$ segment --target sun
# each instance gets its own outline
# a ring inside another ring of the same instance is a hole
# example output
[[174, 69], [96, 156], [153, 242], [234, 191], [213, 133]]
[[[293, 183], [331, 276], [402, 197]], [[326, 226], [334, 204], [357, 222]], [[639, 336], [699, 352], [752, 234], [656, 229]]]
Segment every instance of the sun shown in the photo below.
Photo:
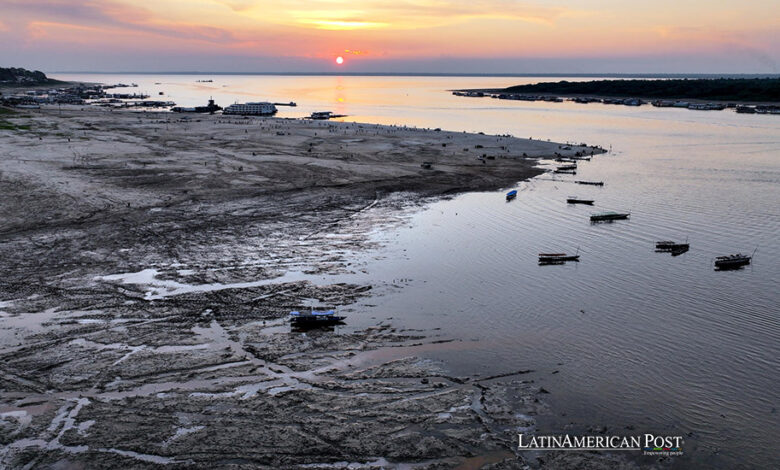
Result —
[[338, 65], [342, 65], [344, 62], [344, 58], [342, 56], [338, 56], [335, 60]]

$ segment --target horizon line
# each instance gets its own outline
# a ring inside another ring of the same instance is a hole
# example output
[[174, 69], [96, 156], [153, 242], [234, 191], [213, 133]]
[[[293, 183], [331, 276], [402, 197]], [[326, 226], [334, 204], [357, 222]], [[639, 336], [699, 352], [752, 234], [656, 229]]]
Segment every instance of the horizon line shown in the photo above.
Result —
[[48, 74], [75, 74], [138, 75], [257, 75], [280, 76], [405, 76], [458, 77], [634, 77], [638, 78], [701, 77], [719, 77], [723, 78], [738, 77], [767, 78], [780, 78], [780, 73], [629, 73], [614, 72], [596, 73], [564, 73], [560, 72], [550, 73], [459, 73], [433, 72], [361, 72], [357, 71], [349, 72], [228, 72], [222, 71], [218, 72], [212, 71], [49, 71]]

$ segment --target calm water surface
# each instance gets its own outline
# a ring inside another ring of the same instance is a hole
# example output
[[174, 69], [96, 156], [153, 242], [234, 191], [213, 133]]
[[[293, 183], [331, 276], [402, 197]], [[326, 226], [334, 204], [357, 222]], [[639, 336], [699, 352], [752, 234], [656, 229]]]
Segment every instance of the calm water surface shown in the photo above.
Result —
[[[676, 467], [777, 468], [780, 463], [780, 414], [780, 241], [780, 117], [759, 115], [566, 103], [530, 103], [453, 97], [445, 90], [472, 87], [498, 87], [545, 80], [537, 78], [192, 76], [61, 75], [56, 78], [92, 81], [138, 83], [138, 90], [186, 105], [202, 104], [211, 95], [222, 105], [252, 100], [297, 101], [297, 108], [280, 108], [279, 117], [298, 117], [326, 109], [350, 116], [346, 120], [473, 131], [596, 144], [613, 148], [611, 153], [580, 164], [578, 176], [542, 177], [518, 184], [518, 199], [505, 204], [502, 192], [472, 193], [431, 204], [410, 216], [402, 228], [376, 234], [386, 245], [366, 258], [368, 274], [357, 280], [381, 285], [408, 278], [402, 289], [389, 289], [365, 307], [365, 325], [390, 316], [398, 327], [440, 329], [441, 335], [464, 340], [462, 347], [429, 353], [459, 374], [496, 373], [529, 368], [538, 371], [531, 377], [549, 390], [553, 414], [540, 419], [540, 432], [562, 432], [569, 423], [582, 432], [590, 425], [608, 425], [609, 434], [690, 434]], [[738, 252], [749, 253], [758, 248], [752, 265], [736, 272], [714, 272], [713, 257]], [[537, 266], [536, 253], [578, 250], [582, 262], [563, 266]], [[654, 240], [689, 240], [692, 250], [678, 257], [653, 252]], [[600, 209], [632, 211], [629, 220], [591, 226], [587, 215]], [[595, 208], [566, 205], [569, 194], [597, 200]], [[604, 188], [575, 185], [573, 179], [604, 180]], [[209, 77], [215, 83], [194, 83]]]

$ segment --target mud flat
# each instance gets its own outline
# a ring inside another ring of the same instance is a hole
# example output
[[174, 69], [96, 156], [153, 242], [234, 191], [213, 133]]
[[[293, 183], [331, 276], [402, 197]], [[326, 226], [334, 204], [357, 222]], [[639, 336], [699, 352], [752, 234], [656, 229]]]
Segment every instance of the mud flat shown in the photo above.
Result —
[[[602, 151], [594, 147], [563, 148], [554, 143], [503, 137], [347, 123], [198, 116], [187, 119], [165, 113], [112, 112], [98, 109], [63, 108], [2, 115], [8, 128], [0, 131], [0, 406], [0, 468], [300, 468], [381, 468], [409, 464], [417, 468], [545, 466], [545, 462], [515, 455], [517, 432], [534, 430], [534, 415], [545, 410], [539, 387], [521, 370], [496, 377], [451, 377], [443, 365], [418, 358], [418, 350], [433, 346], [457, 348], [457, 338], [440, 338], [435, 331], [404, 331], [379, 318], [374, 326], [358, 330], [292, 332], [283, 320], [290, 310], [335, 305], [354, 318], [365, 314], [354, 303], [372, 294], [373, 286], [336, 282], [339, 274], [361, 269], [354, 255], [369, 248], [368, 233], [390, 222], [396, 212], [427, 197], [478, 189], [496, 189], [537, 174], [534, 158]], [[555, 466], [579, 464], [569, 456], [559, 458]]]

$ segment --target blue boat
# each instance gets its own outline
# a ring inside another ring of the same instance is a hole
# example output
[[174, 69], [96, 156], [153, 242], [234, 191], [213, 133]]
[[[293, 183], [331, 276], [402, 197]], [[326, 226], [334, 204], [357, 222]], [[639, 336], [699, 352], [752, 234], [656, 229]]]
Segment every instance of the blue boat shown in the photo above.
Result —
[[513, 199], [517, 196], [517, 190], [511, 190], [513, 191], [509, 191], [506, 195], [506, 200], [509, 201]]
[[295, 326], [308, 326], [331, 325], [342, 323], [346, 316], [338, 316], [334, 310], [322, 311], [316, 311], [312, 310], [311, 312], [303, 313], [296, 311], [290, 312], [290, 321]]

